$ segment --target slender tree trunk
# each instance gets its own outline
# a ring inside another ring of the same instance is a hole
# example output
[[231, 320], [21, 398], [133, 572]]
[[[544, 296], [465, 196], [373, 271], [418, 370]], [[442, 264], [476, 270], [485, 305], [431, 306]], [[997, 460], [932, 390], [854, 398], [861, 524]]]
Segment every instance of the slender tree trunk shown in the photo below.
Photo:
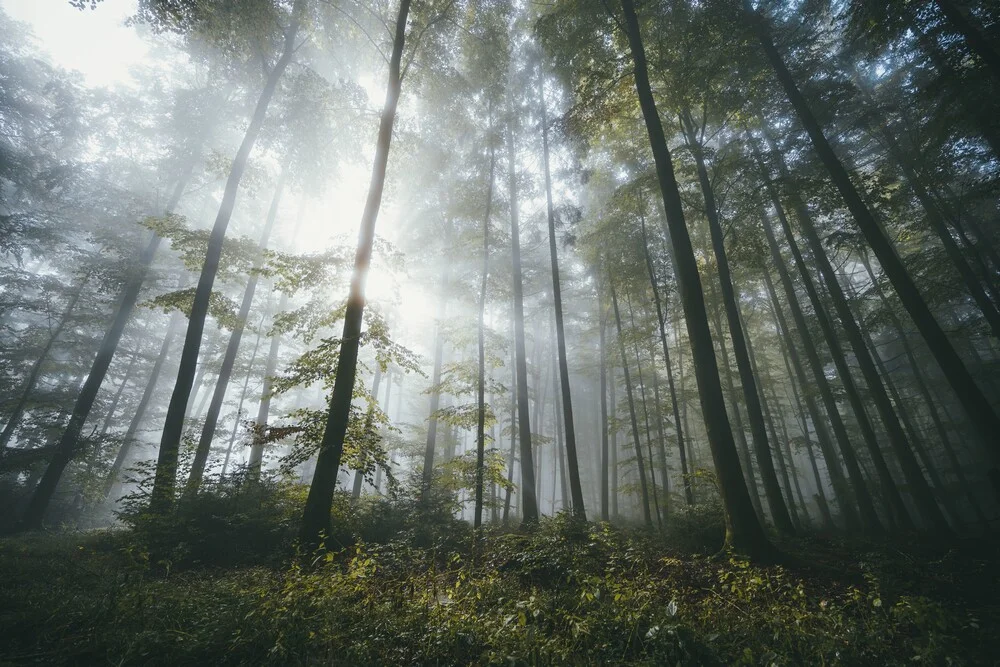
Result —
[[105, 499], [110, 497], [116, 484], [118, 484], [121, 471], [135, 442], [136, 433], [143, 421], [174, 338], [184, 316], [179, 312], [174, 312], [171, 316], [160, 350], [152, 369], [142, 396], [137, 406], [124, 436], [122, 443], [106, 479], [103, 493]]
[[[517, 195], [517, 175], [514, 130], [513, 106], [509, 99], [511, 117], [508, 122], [506, 136], [508, 167], [508, 188], [510, 207], [514, 314], [513, 312], [515, 348], [516, 390], [518, 410], [518, 436], [520, 455], [522, 522], [529, 526], [538, 522], [538, 506], [535, 490], [535, 474], [532, 449], [527, 378], [527, 367], [524, 334], [523, 286], [520, 247], [519, 217]], [[510, 92], [508, 85], [508, 99]]]
[[652, 527], [652, 519], [650, 511], [648, 490], [637, 418], [628, 361], [623, 334], [621, 320], [616, 291], [613, 280], [609, 274], [609, 282], [616, 323], [617, 336], [620, 350], [631, 423], [640, 482], [640, 499], [644, 522], [647, 527]]
[[[841, 508], [850, 529], [857, 525], [857, 516], [854, 510], [856, 502], [861, 514], [861, 528], [872, 534], [881, 533], [881, 526], [858, 463], [856, 455], [845, 428], [816, 348], [813, 342], [787, 269], [781, 256], [769, 221], [762, 215], [762, 224], [769, 245], [773, 263], [778, 271], [795, 324], [803, 343], [804, 350], [825, 407], [850, 479], [854, 494], [850, 493], [840, 473], [838, 459], [827, 438], [819, 437], [820, 447], [826, 447], [823, 452]], [[795, 348], [786, 325], [782, 323], [780, 327], [788, 333], [788, 349], [791, 354]], [[807, 401], [811, 400], [806, 389], [808, 385], [804, 376], [799, 379]], [[811, 410], [818, 435], [822, 423], [815, 411]], [[781, 313], [776, 294], [772, 293], [776, 313]], [[769, 289], [773, 290], [769, 275], [765, 274]]]
[[675, 385], [665, 327], [665, 318], [657, 279], [649, 250], [649, 242], [645, 222], [645, 216], [641, 214], [640, 219], [643, 238], [644, 257], [653, 292], [659, 330], [665, 361], [672, 412], [676, 434], [682, 478], [686, 503], [690, 506], [694, 504], [693, 492], [689, 474], [688, 465], [684, 443], [684, 434]]
[[619, 483], [617, 433], [618, 434], [616, 414], [617, 410], [616, 383], [615, 373], [612, 371], [609, 384], [610, 422], [615, 426], [611, 429], [609, 446], [610, 504], [609, 511], [611, 519], [617, 519], [619, 512]]
[[[264, 371], [261, 395], [255, 422], [257, 426], [257, 434], [251, 446], [248, 462], [248, 475], [251, 482], [259, 481], [262, 467], [264, 446], [263, 439], [266, 434], [273, 389], [273, 378], [276, 372], [281, 341], [281, 334], [275, 334], [271, 338], [269, 351]], [[307, 199], [302, 197], [296, 219], [295, 227], [289, 241], [297, 240], [306, 211]], [[287, 293], [282, 293], [276, 313], [283, 313], [288, 307], [289, 297]]]
[[722, 362], [721, 369], [732, 408], [733, 426], [743, 463], [746, 482], [754, 509], [758, 517], [763, 521], [764, 515], [757, 486], [753, 462], [743, 426], [742, 413], [740, 406], [739, 396], [736, 390], [731, 370], [731, 364], [720, 314], [718, 307], [719, 300], [715, 292], [713, 283], [709, 283], [712, 287], [709, 291], [710, 301], [712, 305], [711, 312], [718, 338], [720, 355]]
[[195, 453], [184, 493], [195, 493], [201, 484], [219, 419], [229, 385], [244, 331], [252, 307], [259, 278], [257, 271], [262, 267], [264, 253], [267, 249], [276, 223], [278, 210], [284, 192], [288, 171], [287, 161], [279, 178], [270, 205], [265, 224], [258, 246], [259, 258], [255, 261], [254, 270], [250, 275], [243, 296], [235, 327], [229, 339]]
[[[502, 517], [502, 521], [506, 526], [509, 519], [514, 473], [514, 466], [516, 458], [517, 412], [518, 411], [516, 365], [515, 355], [512, 351], [511, 358], [511, 400], [510, 423], [510, 445], [507, 480], [508, 486], [505, 492], [504, 507]], [[514, 325], [512, 316], [512, 330]]]
[[[804, 369], [780, 306], [779, 300], [768, 270], [763, 273], [777, 330], [779, 344], [782, 348], [782, 358], [794, 398], [796, 413], [799, 417], [801, 430], [817, 491], [817, 501], [825, 526], [832, 527], [833, 523], [821, 478], [812, 446], [806, 412], [815, 426], [818, 440], [824, 456], [831, 456], [827, 460], [828, 472], [849, 527], [858, 526], [858, 519], [838, 460], [833, 456], [834, 448], [815, 401], [809, 392]], [[801, 393], [796, 387], [796, 380], [801, 388]], [[803, 410], [803, 395], [806, 403]]]
[[305, 6], [305, 0], [296, 0], [292, 13], [292, 24], [285, 30], [283, 52], [269, 74], [240, 147], [233, 162], [217, 217], [213, 227], [193, 303], [176, 381], [168, 407], [159, 450], [150, 507], [152, 514], [163, 514], [170, 510], [174, 501], [180, 442], [184, 424], [184, 414], [191, 391], [211, 295], [221, 255], [227, 227], [232, 216], [241, 181], [250, 155], [266, 117], [268, 107], [280, 80], [293, 56], [300, 18]]
[[600, 316], [600, 357], [599, 380], [601, 437], [600, 487], [600, 501], [601, 521], [610, 521], [609, 488], [609, 430], [607, 393], [608, 389], [607, 374], [606, 331], [607, 323], [606, 312], [599, 298], [598, 305]]
[[[711, 182], [705, 160], [704, 151], [689, 111], [685, 110], [682, 116], [688, 145], [694, 157], [717, 267], [722, 299], [750, 427], [752, 440], [770, 513], [776, 529], [783, 534], [793, 535], [795, 530], [781, 493], [768, 440], [761, 402], [747, 349], [745, 336], [741, 324], [736, 292], [732, 280], [724, 239], [724, 235]], [[753, 481], [752, 466], [748, 455], [747, 462], [748, 473]], [[720, 327], [718, 333], [720, 340], [724, 340], [724, 334]], [[734, 405], [734, 411], [738, 411], [738, 407]]]
[[988, 523], [980, 505], [971, 491], [971, 486], [958, 459], [937, 407], [938, 403], [932, 396], [925, 380], [923, 371], [916, 358], [915, 353], [901, 324], [876, 278], [867, 255], [862, 252], [861, 261], [866, 270], [869, 280], [885, 311], [888, 315], [912, 371], [919, 391], [931, 418], [938, 440], [943, 447], [958, 480], [980, 522]]
[[265, 316], [262, 316], [258, 326], [258, 330], [251, 356], [248, 364], [247, 371], [237, 407], [236, 415], [226, 451], [226, 453], [220, 475], [220, 479], [224, 479], [228, 469], [237, 434], [240, 426], [240, 418], [243, 413], [243, 408], [247, 394], [250, 380], [252, 376], [254, 363], [255, 363], [263, 335]]
[[550, 257], [552, 276], [558, 361], [566, 452], [571, 495], [574, 516], [585, 521], [586, 517], [578, 460], [566, 347], [560, 279], [558, 263], [552, 188], [549, 159], [548, 124], [543, 79], [541, 94], [541, 101], [543, 152], [543, 168], [546, 192], [546, 204]]
[[[752, 341], [752, 336], [746, 335], [745, 341], [753, 376], [759, 380], [760, 400], [764, 419], [768, 429], [769, 443], [773, 443], [775, 456], [788, 499], [787, 506], [791, 514], [791, 519], [796, 526], [800, 525], [800, 520], [797, 513], [788, 469], [779, 442], [777, 432], [768, 402], [763, 377], [758, 366], [757, 359]], [[744, 318], [740, 312], [740, 323], [742, 331], [747, 332], [747, 326]]]
[[[750, 7], [749, 0], [743, 0], [746, 11], [765, 53], [821, 160], [859, 227], [896, 290], [904, 306], [912, 318], [966, 412], [970, 421], [988, 446], [994, 467], [987, 473], [991, 480], [1000, 480], [1000, 472], [997, 468], [997, 462], [1000, 457], [1000, 419], [970, 373], [930, 310], [887, 236], [853, 184], [849, 175], [829, 144], [807, 101], [800, 91], [772, 40], [768, 25]], [[994, 483], [994, 488], [1000, 495], [1000, 486]]]
[[115, 413], [119, 404], [125, 388], [132, 376], [133, 371], [140, 352], [138, 348], [132, 353], [123, 375], [122, 380], [117, 389], [108, 410], [99, 433], [99, 437], [103, 438], [109, 430]]
[[478, 408], [477, 423], [477, 452], [474, 527], [479, 529], [482, 523], [484, 471], [485, 459], [485, 419], [486, 413], [485, 390], [485, 315], [489, 269], [490, 221], [492, 205], [496, 159], [493, 138], [492, 101], [489, 106], [489, 172], [486, 207], [483, 223], [483, 263], [479, 301], [478, 326], [478, 376], [477, 399]]
[[3, 430], [0, 434], [0, 456], [7, 446], [20, 423], [28, 401], [32, 394], [44, 364], [52, 348], [68, 322], [89, 280], [89, 275], [83, 277], [76, 289], [71, 295], [69, 300], [55, 327], [51, 331], [48, 339], [33, 365], [26, 379], [18, 400], [10, 414]]
[[645, 52], [633, 0], [622, 0], [626, 31], [635, 68], [634, 77], [638, 97], [649, 137], [666, 214], [667, 230], [672, 242], [675, 265], [695, 367], [704, 420], [721, 489], [723, 505], [726, 511], [726, 546], [756, 557], [767, 558], [773, 556], [773, 549], [752, 507], [742, 472], [726, 409], [712, 342], [697, 263], [684, 218], [681, 198], [675, 178], [672, 161], [649, 81]]
[[[653, 462], [653, 449], [651, 439], [651, 431], [646, 396], [645, 383], [642, 372], [642, 365], [636, 333], [637, 329], [635, 324], [634, 313], [630, 296], [626, 292], [626, 305], [628, 309], [630, 324], [630, 330], [633, 336], [633, 350], [636, 360], [636, 369], [642, 409], [648, 456], [649, 474], [652, 495], [651, 499], [656, 514], [657, 526], [661, 531], [663, 527], [658, 497], [658, 492], [655, 477], [655, 470]], [[637, 448], [642, 446], [637, 439]]]
[[389, 70], [387, 91], [380, 123], [375, 157], [366, 205], [362, 218], [361, 229], [347, 306], [334, 387], [327, 422], [305, 508], [301, 534], [302, 541], [309, 547], [319, 547], [322, 533], [329, 527], [330, 514], [351, 407], [365, 302], [364, 291], [367, 272], [370, 265], [376, 223], [381, 202], [396, 110], [401, 88], [401, 62], [410, 0], [400, 0]]
[[[948, 533], [950, 528], [920, 470], [912, 450], [884, 386], [880, 375], [864, 341], [860, 328], [852, 312], [804, 202], [794, 193], [789, 193], [790, 198], [800, 223], [800, 227], [809, 245], [814, 262], [818, 267], [848, 338], [849, 342], [870, 390], [870, 394], [888, 434], [891, 445], [922, 516], [937, 532]], [[888, 499], [896, 507], [897, 515], [903, 526], [909, 528], [912, 524], [872, 434], [866, 438], [877, 470]], [[781, 220], [808, 291], [810, 280], [785, 220]], [[859, 408], [863, 409], [863, 403], [853, 383], [844, 383], [857, 413]], [[849, 377], [846, 361], [841, 354], [833, 358], [838, 362], [838, 371]], [[783, 179], [789, 176], [782, 162], [779, 166]]]

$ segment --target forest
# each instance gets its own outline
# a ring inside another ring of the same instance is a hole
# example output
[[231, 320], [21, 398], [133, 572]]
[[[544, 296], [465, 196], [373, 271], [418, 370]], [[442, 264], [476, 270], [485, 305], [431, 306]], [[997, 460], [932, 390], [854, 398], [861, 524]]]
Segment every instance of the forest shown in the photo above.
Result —
[[1000, 4], [964, 0], [0, 0], [0, 665], [1000, 665], [1000, 52]]

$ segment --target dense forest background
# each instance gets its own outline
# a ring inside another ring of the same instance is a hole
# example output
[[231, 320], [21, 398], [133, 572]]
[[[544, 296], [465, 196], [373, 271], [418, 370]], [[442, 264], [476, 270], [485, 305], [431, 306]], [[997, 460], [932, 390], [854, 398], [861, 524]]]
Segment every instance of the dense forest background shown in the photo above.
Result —
[[[955, 0], [746, 0], [69, 0], [81, 22], [114, 10], [147, 51], [128, 75], [107, 86], [53, 63], [28, 27], [5, 14], [0, 5], [0, 481], [3, 624], [22, 631], [0, 658], [14, 663], [193, 662], [420, 664], [625, 662], [639, 664], [987, 664], [995, 658], [997, 524], [1000, 519], [1000, 279], [1000, 8]], [[82, 27], [78, 49], [94, 49]]]

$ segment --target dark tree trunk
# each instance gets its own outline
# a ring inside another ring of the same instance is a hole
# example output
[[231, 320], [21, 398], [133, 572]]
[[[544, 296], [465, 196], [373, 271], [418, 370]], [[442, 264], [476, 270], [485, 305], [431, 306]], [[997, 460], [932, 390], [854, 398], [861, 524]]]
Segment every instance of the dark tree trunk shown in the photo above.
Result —
[[[719, 300], [713, 287], [709, 291], [713, 321], [718, 337], [722, 373], [732, 408], [734, 430], [742, 459], [747, 486], [754, 509], [758, 517], [762, 520], [764, 516], [762, 508], [752, 459], [744, 430], [739, 398], [732, 375], [729, 355], [724, 332], [718, 307]], [[714, 287], [710, 281], [709, 285]]]
[[305, 0], [296, 0], [292, 13], [292, 23], [285, 31], [283, 52], [269, 74], [231, 168], [218, 214], [213, 227], [193, 303], [181, 357], [177, 378], [168, 407], [161, 439], [149, 511], [155, 514], [163, 514], [171, 509], [174, 501], [180, 443], [184, 425], [184, 414], [191, 391], [211, 295], [220, 260], [227, 227], [232, 216], [241, 181], [250, 155], [266, 117], [268, 107], [280, 80], [293, 56], [300, 18], [305, 6]]
[[667, 339], [665, 325], [664, 309], [661, 300], [657, 278], [649, 250], [649, 242], [645, 222], [645, 216], [641, 215], [640, 219], [643, 238], [644, 257], [652, 288], [657, 316], [657, 320], [665, 361], [672, 412], [676, 434], [685, 500], [689, 506], [694, 504], [693, 493], [689, 473], [684, 441], [684, 430], [682, 423]]
[[[698, 178], [704, 201], [713, 250], [716, 261], [722, 299], [750, 427], [752, 440], [770, 513], [776, 529], [781, 533], [791, 535], [795, 531], [781, 492], [773, 461], [755, 376], [751, 366], [740, 318], [736, 292], [732, 280], [724, 239], [724, 235], [716, 203], [714, 191], [705, 161], [704, 150], [689, 111], [682, 114], [688, 146], [694, 156]], [[718, 332], [721, 341], [725, 337], [721, 328]], [[748, 457], [747, 465], [748, 473], [752, 470]]]
[[599, 289], [598, 307], [600, 314], [600, 358], [599, 381], [600, 403], [601, 443], [600, 479], [600, 501], [601, 521], [610, 521], [609, 488], [609, 431], [607, 391], [608, 391], [607, 371], [606, 334], [607, 321], [605, 308], [601, 302]]
[[479, 529], [482, 523], [484, 471], [485, 459], [485, 420], [486, 412], [485, 389], [485, 316], [489, 268], [490, 220], [492, 206], [496, 158], [493, 140], [492, 102], [489, 107], [489, 171], [486, 206], [483, 223], [483, 264], [479, 300], [478, 327], [478, 344], [477, 431], [476, 442], [477, 450], [474, 527]]
[[640, 482], [640, 499], [644, 522], [649, 527], [653, 526], [650, 510], [646, 476], [638, 424], [626, 350], [622, 329], [621, 319], [617, 296], [613, 280], [609, 274], [609, 281], [613, 307], [615, 315], [617, 336], [620, 350], [626, 390]]
[[255, 261], [254, 270], [250, 275], [245, 289], [236, 324], [227, 345], [198, 443], [184, 493], [195, 493], [201, 484], [219, 419], [231, 378], [247, 321], [249, 317], [260, 275], [255, 271], [262, 267], [264, 253], [267, 249], [276, 223], [278, 210], [284, 192], [288, 169], [286, 163], [278, 180], [258, 246], [259, 258]]
[[586, 517], [578, 460], [566, 347], [561, 290], [557, 252], [557, 246], [549, 158], [548, 125], [543, 80], [541, 94], [541, 101], [543, 152], [543, 168], [546, 192], [546, 204], [550, 257], [552, 276], [558, 362], [563, 418], [565, 433], [565, 444], [573, 512], [574, 516], [585, 521]]
[[[795, 324], [803, 343], [804, 350], [822, 399], [841, 454], [848, 471], [854, 493], [849, 492], [839, 472], [839, 460], [829, 443], [829, 439], [819, 438], [835, 490], [849, 528], [857, 524], [854, 502], [860, 510], [863, 530], [873, 534], [880, 534], [881, 526], [858, 463], [852, 444], [845, 428], [816, 348], [813, 342], [787, 269], [781, 256], [769, 221], [763, 216], [762, 224], [770, 249], [773, 263], [778, 271]], [[800, 383], [808, 400], [807, 383], [802, 376]], [[776, 294], [772, 294], [776, 312], [781, 313]], [[795, 348], [788, 333], [788, 347], [790, 354]], [[814, 416], [813, 422], [819, 431], [822, 421]], [[765, 274], [770, 289], [774, 290], [769, 277]], [[789, 331], [783, 322], [782, 329]]]
[[171, 316], [159, 353], [155, 361], [142, 396], [136, 408], [110, 471], [105, 482], [104, 491], [104, 497], [109, 499], [115, 486], [118, 482], [121, 471], [135, 442], [136, 433], [143, 421], [174, 338], [184, 316], [178, 312], [174, 312]]
[[618, 475], [617, 419], [616, 418], [617, 406], [615, 374], [612, 367], [612, 371], [609, 384], [609, 400], [610, 404], [609, 413], [609, 422], [615, 426], [611, 429], [609, 447], [609, 460], [608, 469], [610, 477], [609, 500], [609, 514], [612, 519], [616, 519], [618, 515], [619, 480]]
[[645, 52], [633, 0], [622, 0], [626, 31], [635, 68], [634, 77], [637, 93], [648, 134], [666, 214], [667, 230], [672, 242], [675, 265], [695, 367], [704, 420], [717, 474], [720, 482], [723, 505], [726, 511], [726, 548], [733, 548], [755, 557], [767, 558], [773, 556], [773, 549], [752, 507], [742, 472], [726, 409], [712, 342], [697, 263], [684, 218], [681, 198], [675, 178], [672, 161], [649, 81]]
[[[633, 341], [633, 350], [636, 360], [636, 371], [642, 409], [648, 456], [649, 474], [649, 480], [652, 494], [651, 499], [656, 514], [657, 526], [661, 531], [663, 527], [653, 461], [653, 449], [651, 439], [651, 431], [646, 396], [645, 382], [643, 378], [641, 358], [636, 334], [637, 330], [635, 323], [634, 314], [630, 296], [626, 293], [626, 303], [628, 310]], [[637, 448], [641, 446], [637, 439]]]
[[396, 110], [401, 88], [401, 62], [410, 0], [401, 0], [395, 27], [395, 33], [389, 68], [387, 92], [380, 121], [376, 151], [366, 205], [364, 210], [348, 300], [334, 387], [326, 426], [304, 511], [301, 537], [304, 544], [313, 548], [320, 546], [321, 534], [329, 528], [330, 515], [350, 412], [355, 379], [365, 301], [364, 292], [365, 281], [371, 258], [376, 223], [381, 202]]
[[862, 252], [861, 261], [866, 270], [869, 280], [885, 311], [889, 315], [889, 320], [897, 334], [896, 338], [902, 346], [917, 385], [918, 390], [926, 406], [939, 442], [944, 449], [957, 478], [980, 522], [988, 523], [980, 505], [971, 490], [970, 484], [958, 459], [949, 435], [938, 410], [938, 403], [932, 396], [924, 377], [924, 373], [916, 357], [915, 353], [901, 324], [876, 278], [867, 255]]
[[994, 464], [989, 474], [994, 477], [1000, 476], [996, 466], [1000, 453], [1000, 420], [930, 310], [887, 236], [853, 184], [848, 173], [832, 149], [805, 98], [800, 91], [772, 40], [768, 25], [750, 9], [749, 0], [745, 0], [746, 11], [763, 49], [822, 162], [875, 255], [938, 363], [976, 430], [987, 445]]
[[510, 206], [511, 232], [515, 354], [518, 436], [520, 456], [522, 522], [529, 526], [538, 522], [538, 505], [535, 490], [535, 474], [532, 449], [524, 326], [523, 290], [517, 193], [517, 175], [514, 130], [513, 106], [511, 102], [509, 112], [512, 116], [508, 122], [506, 137], [508, 168], [508, 189]]
[[247, 370], [238, 405], [223, 464], [220, 474], [220, 479], [224, 479], [228, 469], [237, 434], [240, 427], [240, 419], [243, 412], [243, 408], [247, 394], [250, 380], [253, 373], [253, 367], [256, 360], [262, 338], [263, 337], [264, 317], [262, 316], [259, 324], [254, 346], [248, 365]]

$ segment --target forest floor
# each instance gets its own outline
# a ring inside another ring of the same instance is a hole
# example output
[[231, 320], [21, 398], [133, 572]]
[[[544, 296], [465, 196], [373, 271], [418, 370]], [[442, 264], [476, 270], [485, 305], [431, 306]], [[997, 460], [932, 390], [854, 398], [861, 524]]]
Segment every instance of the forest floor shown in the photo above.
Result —
[[1000, 665], [1000, 579], [996, 576], [1000, 542], [980, 540], [949, 544], [849, 543], [833, 538], [803, 538], [779, 543], [791, 564], [763, 567], [738, 558], [712, 556], [707, 545], [720, 537], [711, 513], [694, 511], [674, 518], [666, 536], [603, 524], [578, 525], [563, 517], [545, 520], [533, 534], [487, 530], [475, 546], [472, 530], [459, 522], [421, 523], [405, 518], [408, 508], [368, 502], [333, 538], [338, 548], [315, 558], [292, 553], [293, 521], [268, 524], [252, 513], [224, 519], [201, 510], [197, 525], [33, 535], [0, 540], [0, 665], [162, 664], [499, 665], [602, 664], [671, 665], [904, 665]]

